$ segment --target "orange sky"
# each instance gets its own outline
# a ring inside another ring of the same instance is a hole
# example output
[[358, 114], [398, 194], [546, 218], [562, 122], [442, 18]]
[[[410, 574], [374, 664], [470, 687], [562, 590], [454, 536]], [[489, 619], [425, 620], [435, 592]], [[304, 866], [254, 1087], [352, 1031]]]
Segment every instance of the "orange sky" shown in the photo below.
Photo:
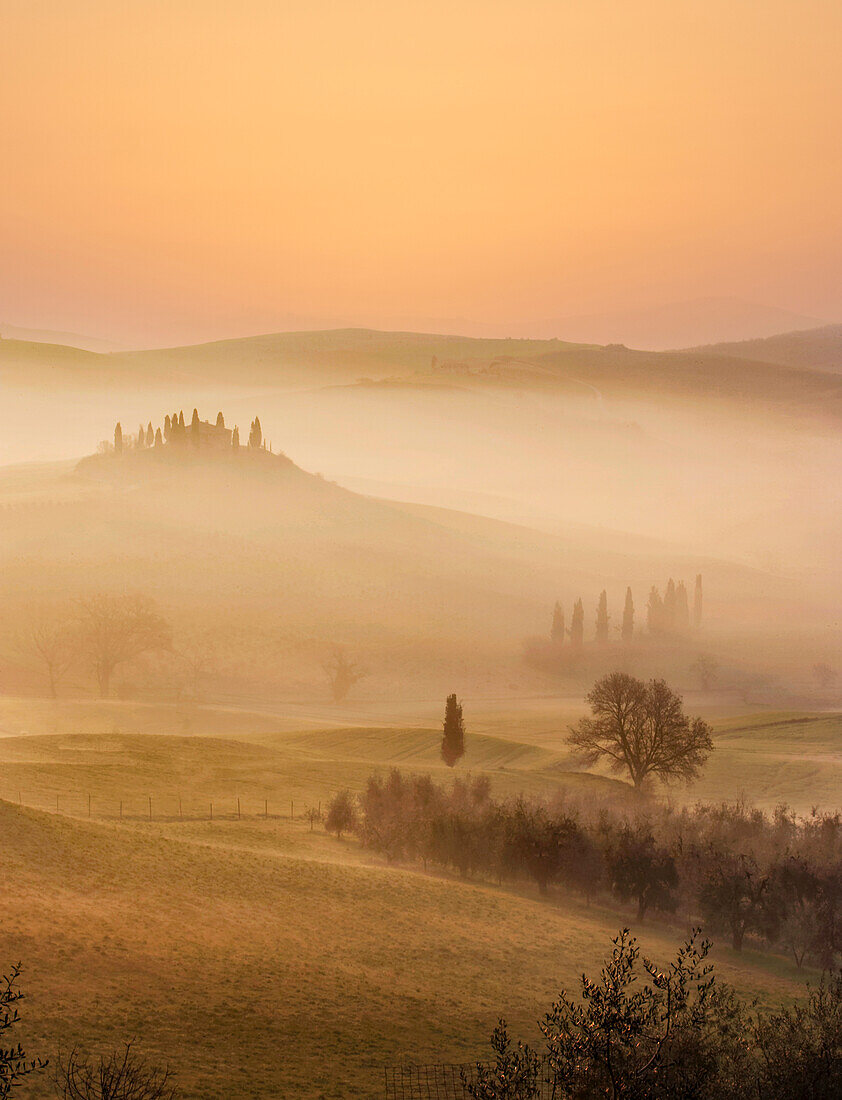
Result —
[[842, 4], [837, 0], [101, 0], [3, 0], [0, 4], [0, 321], [160, 342], [272, 329], [289, 317], [386, 323], [396, 317], [527, 320], [614, 309], [704, 295], [734, 295], [842, 320]]

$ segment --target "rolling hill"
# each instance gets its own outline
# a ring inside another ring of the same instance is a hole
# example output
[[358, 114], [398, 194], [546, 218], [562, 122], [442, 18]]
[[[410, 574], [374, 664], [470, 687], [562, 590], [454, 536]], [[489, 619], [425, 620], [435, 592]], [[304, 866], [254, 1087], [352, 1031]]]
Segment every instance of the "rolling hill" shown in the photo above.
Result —
[[836, 324], [800, 331], [785, 332], [764, 338], [747, 340], [733, 343], [718, 343], [693, 350], [700, 355], [713, 355], [764, 362], [807, 371], [819, 370], [835, 374], [842, 373], [842, 325]]

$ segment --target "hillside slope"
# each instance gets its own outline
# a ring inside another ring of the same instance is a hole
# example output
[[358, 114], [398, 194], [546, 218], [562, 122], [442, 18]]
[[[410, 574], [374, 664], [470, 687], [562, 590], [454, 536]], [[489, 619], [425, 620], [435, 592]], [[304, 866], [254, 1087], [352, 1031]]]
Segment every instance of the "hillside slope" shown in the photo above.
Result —
[[697, 354], [707, 356], [713, 355], [765, 362], [802, 370], [820, 370], [832, 373], [842, 373], [842, 325], [836, 324], [807, 330], [787, 332], [763, 338], [730, 343], [720, 343], [693, 350]]

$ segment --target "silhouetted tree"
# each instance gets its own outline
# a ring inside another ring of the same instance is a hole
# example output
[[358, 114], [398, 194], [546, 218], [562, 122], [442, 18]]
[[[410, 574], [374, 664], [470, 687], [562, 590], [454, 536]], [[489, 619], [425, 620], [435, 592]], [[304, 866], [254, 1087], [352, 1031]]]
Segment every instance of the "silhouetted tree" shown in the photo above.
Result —
[[136, 441], [137, 448], [144, 448], [146, 444], [146, 434], [142, 424], [139, 426], [139, 430]]
[[696, 629], [700, 628], [702, 621], [703, 605], [702, 574], [697, 574], [696, 578], [694, 595], [693, 622]]
[[356, 803], [354, 797], [348, 789], [343, 789], [336, 793], [329, 802], [326, 810], [325, 825], [326, 830], [336, 834], [338, 839], [341, 839], [343, 833], [350, 832], [356, 827], [358, 819]]
[[340, 702], [346, 698], [350, 690], [357, 682], [368, 674], [354, 662], [349, 659], [342, 647], [336, 646], [323, 666], [329, 681], [334, 702]]
[[609, 635], [609, 618], [607, 606], [607, 594], [604, 589], [600, 595], [598, 603], [596, 622], [596, 641], [599, 643], [607, 643]]
[[168, 442], [170, 438], [171, 432], [171, 419], [169, 415], [166, 415], [165, 418], [163, 432], [164, 440]]
[[453, 767], [464, 754], [464, 728], [462, 707], [455, 694], [447, 696], [441, 748], [441, 758], [449, 767]]
[[162, 446], [164, 441], [162, 437], [161, 430], [159, 426], [156, 430], [154, 438], [154, 446], [158, 447]]
[[223, 414], [222, 411], [219, 411], [216, 421], [216, 427], [221, 429], [225, 427]]
[[[0, 1040], [0, 1098], [4, 1100], [32, 1074], [42, 1070], [48, 1065], [47, 1061], [39, 1058], [29, 1059], [19, 1043], [7, 1048]], [[20, 1018], [17, 1006], [22, 1000], [24, 995], [17, 987], [21, 969], [19, 964], [12, 967], [9, 973], [0, 977], [0, 1037], [19, 1023]]]
[[145, 442], [147, 447], [151, 447], [154, 443], [155, 433], [153, 429], [151, 421], [148, 424], [146, 432], [146, 438]]
[[185, 423], [183, 411], [182, 409], [179, 413], [178, 422], [179, 428], [183, 433], [185, 429]]
[[200, 422], [197, 409], [194, 408], [191, 421], [190, 430], [190, 435], [191, 441], [194, 446], [198, 444], [200, 432]]
[[615, 772], [627, 771], [635, 788], [639, 789], [650, 774], [665, 780], [678, 779], [689, 781], [696, 778], [713, 747], [710, 728], [701, 718], [690, 720], [683, 714], [681, 697], [671, 691], [663, 680], [653, 680], [648, 685], [626, 673], [614, 672], [597, 681], [587, 697], [593, 717], [582, 719], [570, 732], [569, 743], [580, 751], [586, 761], [592, 764], [605, 759]]
[[576, 650], [581, 650], [584, 643], [584, 612], [582, 600], [578, 599], [574, 605], [571, 619], [570, 636], [571, 646]]
[[114, 450], [117, 455], [122, 454], [123, 448], [123, 439], [122, 430], [120, 422], [117, 422], [114, 432]]
[[699, 902], [703, 915], [712, 928], [728, 931], [731, 935], [732, 947], [741, 952], [745, 935], [750, 932], [767, 933], [777, 916], [769, 904], [770, 876], [761, 871], [754, 857], [745, 853], [738, 854], [710, 849], [699, 857], [703, 863], [705, 877], [699, 893]]
[[807, 1004], [784, 1007], [769, 1016], [758, 1018], [752, 1029], [751, 1037], [759, 1050], [757, 1082], [754, 1095], [775, 1100], [830, 1100], [842, 1096], [842, 973], [822, 977], [821, 985], [810, 990]]
[[82, 646], [93, 666], [102, 699], [108, 697], [112, 674], [118, 666], [147, 652], [169, 648], [171, 644], [171, 633], [169, 625], [155, 610], [151, 600], [142, 596], [123, 596], [119, 597], [100, 595], [80, 601], [80, 638]]
[[233, 430], [232, 437], [232, 450], [238, 450], [240, 446], [240, 440], [239, 431], [236, 425]]
[[249, 447], [253, 449], [260, 449], [262, 445], [262, 430], [259, 419], [257, 416], [252, 423], [248, 443]]
[[550, 634], [551, 641], [557, 644], [563, 643], [565, 632], [565, 622], [564, 613], [560, 603], [557, 601], [554, 606], [552, 622]]
[[628, 643], [633, 640], [634, 632], [634, 605], [632, 595], [632, 591], [629, 586], [626, 593], [622, 624], [621, 635], [623, 641]]

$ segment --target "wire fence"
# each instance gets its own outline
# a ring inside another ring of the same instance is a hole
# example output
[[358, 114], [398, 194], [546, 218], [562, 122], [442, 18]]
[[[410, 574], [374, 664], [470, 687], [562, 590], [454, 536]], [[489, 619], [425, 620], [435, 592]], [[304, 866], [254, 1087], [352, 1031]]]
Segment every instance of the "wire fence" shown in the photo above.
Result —
[[[406, 1064], [394, 1067], [387, 1067], [385, 1071], [385, 1100], [470, 1100], [471, 1095], [464, 1083], [477, 1084], [477, 1063], [410, 1065]], [[560, 1094], [549, 1070], [548, 1058], [541, 1058], [537, 1096], [538, 1100], [557, 1100]], [[486, 1063], [484, 1068], [493, 1068]]]
[[200, 795], [194, 792], [183, 794], [168, 792], [119, 795], [108, 795], [64, 788], [31, 790], [14, 784], [0, 782], [0, 800], [29, 808], [73, 817], [103, 820], [150, 821], [249, 821], [268, 820], [307, 821], [312, 827], [321, 820], [330, 797], [312, 802], [299, 798], [285, 799], [277, 795], [261, 798], [250, 795]]

